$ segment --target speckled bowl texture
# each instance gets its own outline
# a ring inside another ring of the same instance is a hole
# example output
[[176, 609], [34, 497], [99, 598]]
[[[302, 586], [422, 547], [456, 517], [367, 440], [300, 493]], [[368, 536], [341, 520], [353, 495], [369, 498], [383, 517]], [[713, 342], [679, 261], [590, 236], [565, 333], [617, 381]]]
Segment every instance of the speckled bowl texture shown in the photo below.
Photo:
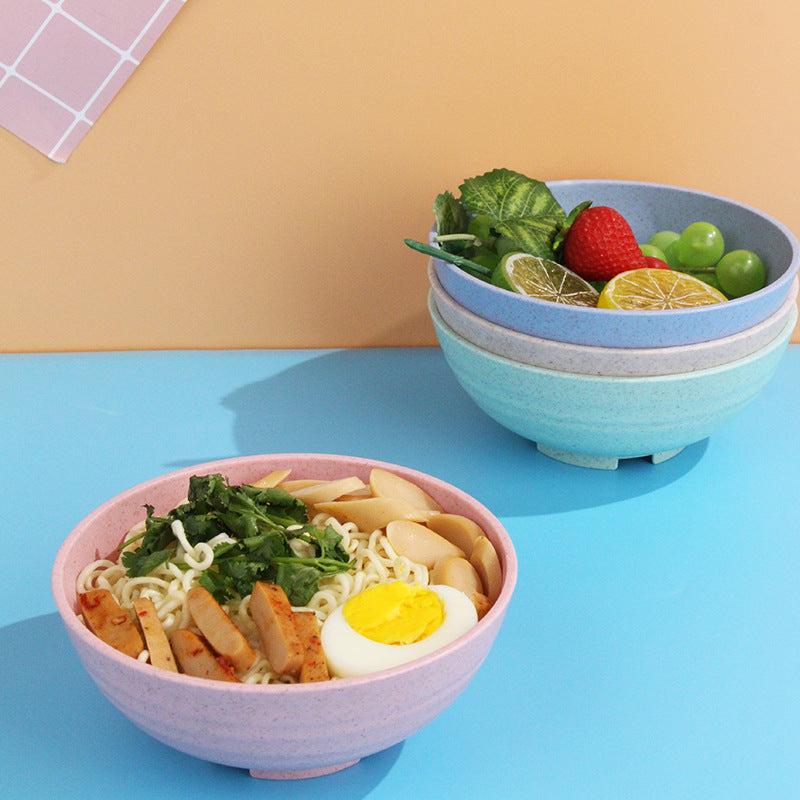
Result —
[[[460, 490], [440, 480], [408, 468], [355, 457], [317, 454], [285, 454], [239, 457], [186, 468], [148, 481], [116, 496], [88, 515], [68, 536], [57, 554], [52, 572], [52, 593], [69, 637], [89, 675], [110, 702], [141, 729], [163, 743], [204, 760], [249, 769], [255, 777], [282, 779], [306, 778], [333, 772], [406, 739], [447, 708], [464, 689], [488, 654], [502, 622], [516, 582], [517, 564], [514, 548], [503, 526], [485, 507]], [[469, 632], [441, 650], [403, 666], [364, 676], [320, 683], [286, 686], [259, 686], [209, 681], [158, 669], [121, 654], [90, 633], [76, 615], [75, 581], [80, 570], [99, 555], [112, 552], [128, 529], [142, 517], [144, 503], [154, 504], [156, 514], [164, 513], [185, 497], [190, 475], [222, 472], [233, 483], [250, 482], [276, 469], [291, 468], [293, 477], [337, 478], [355, 474], [366, 480], [372, 467], [385, 468], [420, 485], [447, 510], [470, 517], [480, 524], [499, 552], [504, 578], [501, 595], [487, 615]]]
[[444, 321], [458, 334], [470, 342], [492, 353], [523, 363], [548, 369], [592, 375], [633, 377], [671, 374], [713, 367], [746, 356], [764, 346], [779, 334], [795, 307], [800, 282], [795, 278], [786, 299], [777, 311], [761, 323], [736, 334], [697, 344], [660, 348], [609, 348], [578, 345], [522, 334], [482, 318], [460, 305], [444, 291], [431, 264], [429, 268], [430, 292], [436, 307]]
[[795, 237], [783, 224], [764, 213], [739, 202], [703, 192], [655, 183], [603, 180], [572, 180], [546, 182], [567, 213], [584, 200], [613, 207], [626, 218], [641, 243], [660, 230], [681, 231], [693, 221], [706, 221], [715, 224], [723, 232], [727, 250], [742, 248], [757, 252], [768, 268], [768, 285], [758, 292], [720, 304], [688, 309], [649, 311], [620, 311], [563, 305], [523, 296], [497, 288], [448, 263], [434, 259], [436, 275], [447, 293], [470, 311], [502, 326], [541, 338], [597, 347], [651, 348], [692, 344], [735, 334], [761, 322], [775, 313], [785, 300], [800, 265], [800, 245]]
[[444, 321], [430, 298], [429, 308], [443, 353], [458, 382], [484, 412], [508, 429], [536, 443], [538, 449], [546, 455], [571, 464], [601, 469], [616, 469], [620, 459], [649, 456], [656, 464], [679, 453], [685, 446], [703, 440], [751, 402], [773, 374], [791, 336], [798, 314], [794, 306], [781, 332], [769, 343], [748, 356], [717, 367], [672, 375], [643, 377], [593, 376], [534, 367], [490, 353], [456, 334]]

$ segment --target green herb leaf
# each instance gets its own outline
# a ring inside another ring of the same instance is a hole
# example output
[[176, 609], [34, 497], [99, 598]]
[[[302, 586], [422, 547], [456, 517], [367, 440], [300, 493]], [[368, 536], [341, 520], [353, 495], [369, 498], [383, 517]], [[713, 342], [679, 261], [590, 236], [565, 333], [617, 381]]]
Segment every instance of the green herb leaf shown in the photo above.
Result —
[[274, 582], [283, 588], [291, 605], [298, 606], [306, 605], [316, 591], [320, 580], [325, 574], [313, 566], [302, 563], [279, 563], [275, 573]]
[[564, 224], [555, 236], [553, 243], [553, 248], [557, 256], [560, 256], [564, 244], [566, 239], [566, 235], [579, 214], [586, 208], [592, 205], [592, 201], [588, 200], [581, 203], [570, 211]]
[[[235, 595], [248, 596], [258, 580], [281, 584], [293, 604], [305, 605], [317, 589], [320, 577], [348, 570], [351, 565], [349, 556], [341, 545], [341, 537], [331, 525], [322, 530], [308, 523], [308, 510], [304, 503], [281, 488], [262, 489], [248, 485], [231, 486], [221, 474], [190, 477], [188, 500], [162, 517], [153, 517], [153, 508], [148, 505], [144, 536], [138, 549], [123, 554], [123, 564], [129, 577], [145, 575], [174, 555], [177, 544], [172, 528], [173, 521], [179, 520], [190, 545], [210, 540], [222, 533], [236, 541], [216, 545], [212, 566], [201, 574], [199, 581], [220, 603]], [[297, 557], [290, 544], [293, 539], [300, 539], [310, 545], [314, 555], [307, 558]]]
[[165, 562], [174, 554], [175, 547], [170, 547], [164, 549], [141, 553], [141, 548], [123, 553], [122, 558], [122, 564], [126, 568], [128, 576], [136, 576], [145, 575], [152, 571]]
[[563, 218], [557, 215], [540, 215], [535, 217], [512, 219], [494, 224], [498, 233], [514, 241], [520, 251], [546, 259], [553, 259], [555, 251], [555, 238], [562, 226]]
[[[469, 221], [469, 215], [462, 202], [449, 191], [445, 191], [436, 198], [433, 205], [433, 210], [436, 223], [436, 230], [439, 235], [445, 236], [466, 232]], [[449, 252], [456, 253], [461, 252], [464, 248], [464, 243], [460, 241], [446, 242], [441, 243], [442, 247]]]
[[547, 258], [553, 258], [553, 240], [566, 221], [566, 214], [545, 183], [507, 169], [497, 169], [479, 176], [465, 180], [461, 187], [461, 201], [471, 215], [484, 214], [491, 220], [492, 226], [498, 233], [511, 239], [525, 252]]

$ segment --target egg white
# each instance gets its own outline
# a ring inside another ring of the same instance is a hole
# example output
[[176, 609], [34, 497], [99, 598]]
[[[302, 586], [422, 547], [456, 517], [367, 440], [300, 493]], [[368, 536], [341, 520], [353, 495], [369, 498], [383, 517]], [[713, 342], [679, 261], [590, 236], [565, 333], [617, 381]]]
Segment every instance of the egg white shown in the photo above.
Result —
[[441, 626], [423, 640], [405, 645], [391, 645], [373, 641], [355, 631], [345, 619], [342, 606], [333, 611], [321, 626], [320, 638], [330, 671], [335, 676], [341, 678], [357, 676], [401, 665], [426, 655], [450, 643], [473, 627], [478, 621], [475, 607], [469, 598], [459, 590], [443, 584], [425, 587], [439, 595], [444, 607], [444, 619]]

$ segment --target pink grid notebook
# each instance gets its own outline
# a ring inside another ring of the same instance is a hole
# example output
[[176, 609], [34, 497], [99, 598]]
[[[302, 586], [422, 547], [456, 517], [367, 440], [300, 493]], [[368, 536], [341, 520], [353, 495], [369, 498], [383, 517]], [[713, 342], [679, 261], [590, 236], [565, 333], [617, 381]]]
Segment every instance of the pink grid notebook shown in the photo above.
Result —
[[187, 0], [0, 0], [0, 125], [56, 161], [63, 163], [107, 106]]

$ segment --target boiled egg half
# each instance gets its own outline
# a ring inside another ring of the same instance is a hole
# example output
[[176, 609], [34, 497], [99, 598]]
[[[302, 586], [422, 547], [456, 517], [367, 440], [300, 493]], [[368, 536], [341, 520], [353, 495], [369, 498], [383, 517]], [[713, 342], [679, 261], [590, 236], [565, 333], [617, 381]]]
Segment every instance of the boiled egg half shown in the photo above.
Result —
[[332, 675], [341, 678], [356, 676], [401, 665], [430, 653], [452, 642], [477, 623], [477, 612], [471, 600], [460, 590], [445, 585], [421, 586], [396, 581], [373, 586], [357, 594], [329, 615], [321, 627], [321, 642]]

